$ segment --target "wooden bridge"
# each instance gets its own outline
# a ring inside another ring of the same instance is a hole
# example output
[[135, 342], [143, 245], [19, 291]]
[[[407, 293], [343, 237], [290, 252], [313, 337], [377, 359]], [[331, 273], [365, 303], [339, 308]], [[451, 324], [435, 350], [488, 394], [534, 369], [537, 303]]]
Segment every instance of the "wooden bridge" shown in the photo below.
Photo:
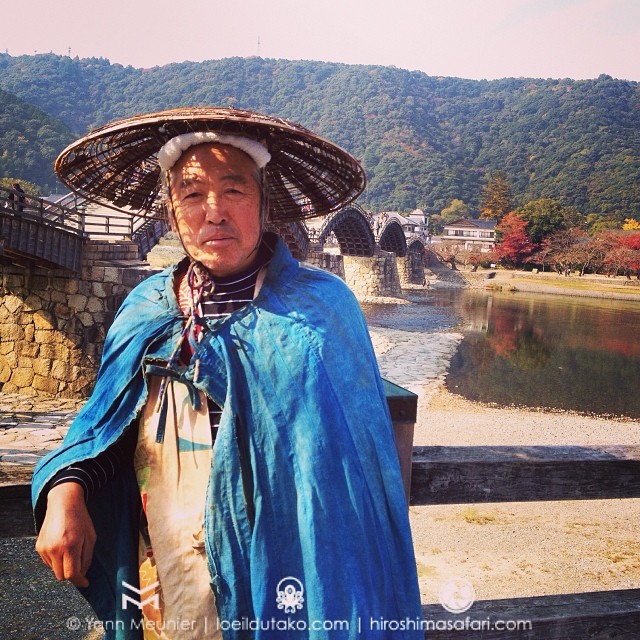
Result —
[[70, 194], [55, 203], [11, 189], [0, 187], [0, 259], [23, 266], [39, 266], [47, 268], [62, 268], [77, 272], [81, 269], [84, 243], [96, 239], [114, 239], [133, 240], [138, 246], [141, 260], [168, 230], [167, 221], [156, 218], [148, 218], [134, 214], [128, 215], [114, 211], [108, 213], [93, 209], [84, 201]]

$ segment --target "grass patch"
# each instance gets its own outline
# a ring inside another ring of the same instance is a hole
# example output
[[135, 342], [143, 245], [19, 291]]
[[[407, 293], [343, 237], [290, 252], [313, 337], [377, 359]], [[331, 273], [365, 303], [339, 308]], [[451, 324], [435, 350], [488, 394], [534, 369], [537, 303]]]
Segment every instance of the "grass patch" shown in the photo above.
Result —
[[470, 524], [486, 525], [487, 524], [495, 523], [498, 520], [497, 515], [485, 512], [480, 512], [476, 507], [467, 507], [460, 514], [461, 518], [466, 522]]
[[417, 573], [419, 578], [433, 577], [437, 576], [438, 572], [437, 568], [432, 565], [426, 565], [420, 562], [417, 562]]
[[537, 284], [556, 289], [566, 291], [587, 291], [603, 293], [613, 293], [636, 294], [640, 299], [640, 288], [636, 286], [625, 285], [623, 282], [615, 280], [605, 281], [576, 276], [565, 277], [543, 276], [538, 279], [534, 276], [530, 277], [524, 277], [513, 274], [512, 281], [530, 284]]

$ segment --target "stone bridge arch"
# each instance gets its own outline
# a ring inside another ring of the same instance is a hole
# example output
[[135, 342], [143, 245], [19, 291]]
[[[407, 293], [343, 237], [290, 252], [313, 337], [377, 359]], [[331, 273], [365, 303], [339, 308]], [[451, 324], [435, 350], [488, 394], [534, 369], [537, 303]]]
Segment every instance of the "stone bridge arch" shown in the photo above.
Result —
[[381, 230], [378, 244], [382, 250], [395, 253], [396, 257], [405, 257], [407, 254], [407, 243], [404, 231], [399, 223], [395, 218], [390, 218]]
[[401, 273], [401, 278], [403, 283], [418, 284], [423, 284], [425, 280], [424, 268], [428, 265], [429, 260], [426, 247], [422, 238], [416, 237], [408, 240], [407, 253], [404, 262], [404, 268]]
[[372, 257], [375, 252], [375, 240], [369, 216], [359, 205], [352, 204], [328, 216], [320, 229], [317, 241], [320, 246], [324, 245], [332, 232], [336, 236], [342, 256], [349, 256]]

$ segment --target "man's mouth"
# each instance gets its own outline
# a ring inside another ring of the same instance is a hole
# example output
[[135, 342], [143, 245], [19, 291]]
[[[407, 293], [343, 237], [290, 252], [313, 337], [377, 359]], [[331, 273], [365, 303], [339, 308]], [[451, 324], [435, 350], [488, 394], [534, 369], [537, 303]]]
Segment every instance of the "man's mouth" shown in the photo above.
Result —
[[207, 238], [201, 243], [204, 245], [211, 246], [215, 246], [229, 242], [233, 240], [233, 237], [229, 235], [216, 235]]

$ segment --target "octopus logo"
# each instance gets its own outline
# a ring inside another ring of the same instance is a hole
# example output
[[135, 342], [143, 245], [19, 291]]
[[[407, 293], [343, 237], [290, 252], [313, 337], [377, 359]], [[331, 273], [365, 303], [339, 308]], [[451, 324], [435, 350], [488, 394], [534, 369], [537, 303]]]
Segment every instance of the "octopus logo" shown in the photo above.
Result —
[[471, 583], [464, 578], [457, 577], [446, 581], [441, 587], [439, 591], [439, 600], [444, 609], [455, 614], [459, 614], [468, 610], [473, 604], [475, 600], [475, 590]]
[[276, 600], [278, 609], [284, 609], [284, 613], [294, 613], [298, 610], [302, 609], [304, 601], [304, 588], [300, 580], [292, 576], [288, 576], [280, 580], [277, 585], [276, 590], [277, 596]]

